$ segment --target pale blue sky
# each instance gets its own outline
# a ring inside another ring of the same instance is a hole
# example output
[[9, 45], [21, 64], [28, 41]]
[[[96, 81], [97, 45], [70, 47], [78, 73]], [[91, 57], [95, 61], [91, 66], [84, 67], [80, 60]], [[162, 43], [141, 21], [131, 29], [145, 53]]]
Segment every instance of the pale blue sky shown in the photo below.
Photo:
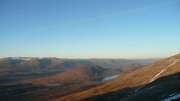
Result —
[[0, 57], [19, 56], [44, 57], [76, 58], [148, 58], [165, 57], [179, 53], [180, 53], [180, 1], [178, 0], [0, 0]]

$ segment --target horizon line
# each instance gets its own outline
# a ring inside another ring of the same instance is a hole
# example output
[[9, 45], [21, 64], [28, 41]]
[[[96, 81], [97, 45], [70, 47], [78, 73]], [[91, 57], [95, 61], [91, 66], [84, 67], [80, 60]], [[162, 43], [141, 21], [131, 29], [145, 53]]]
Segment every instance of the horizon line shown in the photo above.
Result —
[[[137, 59], [141, 60], [142, 59], [159, 59], [168, 58], [166, 57], [156, 57], [142, 58], [100, 58], [96, 57], [90, 58], [74, 58], [60, 57], [54, 57], [46, 56], [42, 57], [30, 56], [9, 56], [5, 57], [0, 57], [0, 59], [11, 58], [36, 58], [40, 59], [47, 58], [51, 58], [64, 59], [126, 59], [124, 60], [129, 59], [133, 60]], [[168, 57], [170, 57], [169, 55]], [[174, 56], [174, 55], [173, 54], [173, 56]]]

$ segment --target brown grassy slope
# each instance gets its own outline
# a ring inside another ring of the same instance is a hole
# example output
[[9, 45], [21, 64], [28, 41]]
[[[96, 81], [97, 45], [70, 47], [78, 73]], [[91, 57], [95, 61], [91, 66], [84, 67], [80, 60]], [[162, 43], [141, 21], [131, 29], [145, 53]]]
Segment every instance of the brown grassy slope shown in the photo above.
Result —
[[[84, 99], [89, 97], [106, 93], [129, 87], [139, 86], [150, 83], [151, 80], [159, 73], [160, 73], [160, 75], [158, 75], [155, 79], [159, 78], [163, 76], [173, 74], [177, 72], [180, 72], [180, 61], [178, 61], [180, 59], [180, 54], [178, 54], [178, 55], [170, 57], [166, 59], [162, 60], [150, 65], [145, 66], [142, 68], [141, 68], [129, 73], [127, 73], [112, 81], [100, 86], [93, 88], [89, 90], [74, 94], [66, 96], [61, 98], [58, 98], [55, 100], [52, 101], [76, 101]], [[167, 69], [165, 70], [161, 73], [160, 72], [167, 67]], [[175, 64], [175, 61], [177, 61], [177, 62]]]
[[99, 79], [101, 74], [106, 70], [98, 66], [92, 65], [82, 65], [73, 69], [70, 69], [62, 73], [61, 73], [47, 77], [42, 77], [33, 79], [23, 80], [25, 81], [20, 81], [21, 83], [25, 83], [42, 84], [55, 84], [59, 83], [57, 84], [72, 83], [81, 82], [88, 81], [92, 81], [96, 79]]
[[159, 78], [152, 82], [148, 84], [144, 85], [137, 91], [135, 90], [139, 87], [133, 87], [125, 88], [118, 90], [114, 92], [109, 92], [104, 94], [91, 97], [88, 98], [83, 100], [84, 101], [160, 101], [168, 98], [173, 95], [173, 96], [177, 96], [178, 93], [180, 93], [180, 72], [173, 74]]
[[124, 66], [120, 69], [126, 73], [134, 70], [139, 68], [143, 66], [144, 65], [142, 65], [138, 63], [132, 63], [134, 64], [129, 64], [125, 66]]

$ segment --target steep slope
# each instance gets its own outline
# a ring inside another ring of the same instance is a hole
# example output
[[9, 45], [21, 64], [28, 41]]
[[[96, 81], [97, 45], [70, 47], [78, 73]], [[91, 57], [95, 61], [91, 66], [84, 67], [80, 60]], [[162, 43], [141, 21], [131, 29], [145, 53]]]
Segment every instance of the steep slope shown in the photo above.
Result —
[[180, 63], [180, 54], [173, 56], [163, 60], [157, 62], [150, 65], [144, 66], [144, 67], [128, 73], [124, 74], [118, 78], [110, 82], [107, 82], [106, 84], [93, 88], [89, 90], [74, 94], [60, 98], [54, 101], [75, 101], [80, 100], [97, 95], [105, 94], [105, 93], [109, 92], [113, 92], [121, 89], [128, 88], [134, 88], [133, 91], [136, 92], [137, 92], [143, 88], [144, 86], [145, 85], [152, 82], [157, 79], [164, 76], [170, 75], [175, 73], [180, 72], [180, 67], [179, 69]]
[[[148, 84], [143, 86], [138, 92], [135, 92], [136, 87], [126, 88], [112, 92], [111, 92], [104, 94], [91, 97], [83, 100], [86, 101], [164, 101], [168, 101], [164, 99], [180, 99], [180, 95], [179, 97], [180, 91], [180, 72], [178, 73], [177, 73], [170, 75], [159, 78], [156, 80]], [[172, 82], [169, 82], [170, 81]]]

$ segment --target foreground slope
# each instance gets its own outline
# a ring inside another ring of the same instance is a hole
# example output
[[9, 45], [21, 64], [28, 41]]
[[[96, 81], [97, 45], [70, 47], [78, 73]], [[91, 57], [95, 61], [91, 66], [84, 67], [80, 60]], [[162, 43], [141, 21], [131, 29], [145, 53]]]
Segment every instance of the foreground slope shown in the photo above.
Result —
[[146, 84], [151, 83], [158, 79], [158, 78], [176, 73], [180, 72], [180, 54], [173, 56], [160, 61], [154, 63], [150, 65], [145, 66], [132, 72], [127, 73], [112, 81], [100, 86], [93, 88], [89, 90], [78, 93], [77, 93], [54, 100], [52, 101], [74, 101], [86, 99], [86, 98], [98, 95], [101, 95], [109, 92], [113, 92], [119, 90], [127, 88], [133, 88], [133, 92], [139, 92]]
[[88, 99], [84, 99], [84, 101], [159, 101], [169, 99], [180, 100], [180, 81], [180, 73], [177, 73], [170, 75], [159, 78], [156, 80], [148, 84], [143, 86], [142, 88], [137, 91], [136, 92], [137, 87], [132, 87], [126, 88], [112, 92], [87, 98]]

